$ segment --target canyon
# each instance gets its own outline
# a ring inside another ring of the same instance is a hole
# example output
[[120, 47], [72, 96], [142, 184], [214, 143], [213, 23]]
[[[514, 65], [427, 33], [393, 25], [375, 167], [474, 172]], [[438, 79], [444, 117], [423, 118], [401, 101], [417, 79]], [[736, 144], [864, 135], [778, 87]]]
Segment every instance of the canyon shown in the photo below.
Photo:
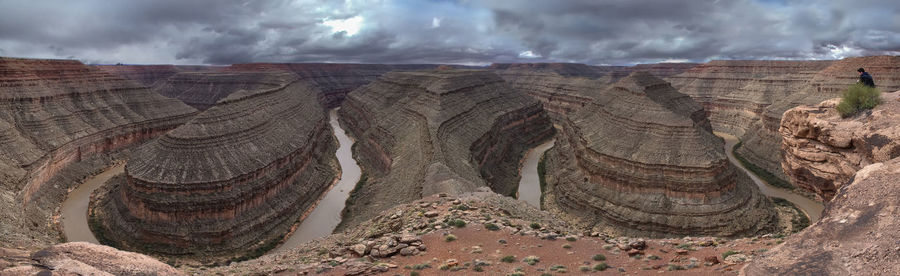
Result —
[[[601, 245], [613, 268], [657, 273], [668, 267], [687, 267], [689, 273], [801, 274], [896, 274], [896, 206], [898, 93], [884, 93], [882, 106], [851, 118], [840, 118], [833, 109], [840, 92], [856, 80], [855, 68], [866, 67], [884, 92], [900, 90], [900, 56], [876, 56], [827, 61], [712, 61], [701, 64], [645, 64], [633, 66], [597, 66], [563, 63], [494, 64], [474, 69], [467, 66], [287, 63], [251, 63], [226, 66], [128, 65], [85, 65], [77, 61], [0, 58], [0, 193], [0, 242], [0, 274], [64, 273], [159, 274], [314, 273], [407, 274], [404, 265], [432, 264], [422, 273], [448, 273], [437, 269], [456, 261], [451, 271], [483, 269], [502, 275], [516, 268], [499, 261], [505, 254], [536, 255], [544, 272], [554, 262], [575, 268], [592, 262], [587, 254]], [[797, 187], [778, 193], [797, 205], [792, 209], [773, 202], [760, 179], [748, 177], [729, 153], [737, 141], [736, 156]], [[100, 242], [116, 248], [68, 241], [87, 239], [68, 233], [71, 219], [86, 220]], [[328, 209], [329, 224], [308, 232], [303, 222], [315, 222], [316, 206]], [[87, 214], [68, 207], [67, 198], [90, 202]], [[537, 166], [544, 166], [546, 187], [535, 186], [541, 177], [524, 175]], [[801, 197], [807, 191], [827, 206], [819, 221], [815, 201]], [[353, 158], [363, 170], [358, 182], [348, 174]], [[813, 222], [809, 227], [797, 222], [805, 212]], [[87, 198], [79, 187], [100, 187]], [[498, 240], [528, 244], [519, 250]], [[345, 128], [349, 137], [331, 131]], [[742, 258], [724, 256], [736, 250]]]

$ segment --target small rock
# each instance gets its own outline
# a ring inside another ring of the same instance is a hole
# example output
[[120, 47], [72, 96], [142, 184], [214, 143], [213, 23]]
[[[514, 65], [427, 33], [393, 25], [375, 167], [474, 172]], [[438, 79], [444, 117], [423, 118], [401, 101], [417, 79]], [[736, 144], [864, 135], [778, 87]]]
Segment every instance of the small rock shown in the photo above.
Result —
[[418, 246], [417, 249], [421, 251], [427, 251], [427, 248], [425, 244], [422, 244]]
[[404, 247], [404, 248], [400, 250], [399, 254], [403, 256], [411, 256], [416, 254], [418, 250], [419, 249], [417, 249], [413, 247]]
[[439, 212], [435, 211], [428, 211], [424, 213], [425, 217], [431, 218], [433, 217], [437, 217], [439, 214]]
[[682, 249], [678, 249], [674, 252], [676, 252], [676, 254], [681, 255], [686, 255], [690, 252], [687, 250]]
[[707, 263], [714, 264], [718, 264], [720, 263], [717, 257], [718, 256], [708, 256], [704, 258], [704, 261]]
[[631, 249], [627, 251], [627, 255], [630, 256], [642, 255], [644, 253], [640, 250], [636, 249]]
[[408, 234], [404, 234], [400, 237], [399, 242], [407, 244], [411, 244], [415, 242], [420, 242], [421, 240], [419, 237], [412, 234], [406, 233]]
[[504, 239], [500, 239], [499, 238], [498, 243], [503, 244], [507, 244], [508, 242]]
[[446, 265], [451, 268], [459, 265], [459, 262], [455, 259], [449, 259], [445, 261], [445, 265]]
[[601, 234], [598, 232], [591, 232], [590, 235], [592, 237], [597, 237]]
[[646, 242], [643, 240], [639, 240], [637, 241], [632, 242], [627, 245], [631, 248], [639, 250], [643, 250], [647, 248]]
[[734, 254], [725, 258], [724, 262], [728, 264], [738, 264], [752, 260], [747, 255], [743, 254]]
[[366, 255], [368, 247], [364, 244], [356, 244], [352, 246], [351, 245], [350, 249], [359, 256], [363, 256]]
[[462, 203], [461, 202], [459, 199], [455, 199], [457, 200], [453, 200], [451, 203], [454, 205], [458, 205]]

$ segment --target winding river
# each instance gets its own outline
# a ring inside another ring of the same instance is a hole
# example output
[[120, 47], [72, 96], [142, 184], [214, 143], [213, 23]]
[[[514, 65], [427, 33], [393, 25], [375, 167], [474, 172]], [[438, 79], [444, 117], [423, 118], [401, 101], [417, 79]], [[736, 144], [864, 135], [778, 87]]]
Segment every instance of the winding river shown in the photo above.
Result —
[[776, 197], [785, 199], [792, 203], [804, 212], [809, 218], [811, 223], [818, 221], [821, 217], [825, 206], [821, 203], [792, 192], [786, 189], [775, 187], [768, 184], [746, 168], [734, 157], [732, 150], [733, 146], [739, 142], [737, 137], [725, 133], [715, 132], [716, 135], [721, 137], [726, 140], [725, 147], [725, 151], [730, 162], [745, 172], [756, 184], [764, 195], [771, 197]]
[[88, 207], [91, 193], [112, 177], [116, 175], [124, 172], [125, 164], [121, 163], [110, 167], [99, 174], [88, 178], [87, 180], [69, 193], [66, 200], [62, 204], [60, 208], [60, 221], [64, 235], [69, 243], [79, 241], [100, 244], [91, 231], [88, 225]]
[[540, 209], [541, 208], [540, 201], [541, 196], [540, 181], [537, 169], [540, 159], [546, 151], [554, 146], [555, 139], [550, 140], [541, 144], [530, 150], [526, 155], [522, 163], [522, 167], [520, 171], [521, 177], [519, 183], [517, 195], [519, 200], [522, 200]]
[[356, 161], [352, 156], [351, 147], [354, 142], [341, 127], [337, 118], [337, 108], [329, 111], [330, 122], [333, 132], [339, 143], [336, 155], [341, 169], [339, 181], [332, 187], [286, 241], [275, 249], [271, 250], [269, 254], [296, 247], [311, 240], [329, 235], [341, 221], [341, 213], [349, 196], [350, 192], [361, 177], [361, 170]]

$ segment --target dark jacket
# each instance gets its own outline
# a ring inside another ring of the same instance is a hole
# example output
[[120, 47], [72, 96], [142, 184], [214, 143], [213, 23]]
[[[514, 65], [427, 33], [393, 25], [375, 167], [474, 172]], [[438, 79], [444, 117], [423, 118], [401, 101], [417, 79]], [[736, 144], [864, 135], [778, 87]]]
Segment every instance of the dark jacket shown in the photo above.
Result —
[[871, 87], [875, 87], [875, 84], [873, 79], [871, 75], [868, 74], [868, 72], [864, 72], [860, 75], [859, 80], [859, 82], [863, 84]]

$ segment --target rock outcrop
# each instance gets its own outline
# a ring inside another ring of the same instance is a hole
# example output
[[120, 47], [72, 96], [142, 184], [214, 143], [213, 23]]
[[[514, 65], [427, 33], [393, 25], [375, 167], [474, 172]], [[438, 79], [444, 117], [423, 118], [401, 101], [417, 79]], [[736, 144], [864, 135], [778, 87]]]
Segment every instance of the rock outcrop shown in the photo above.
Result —
[[561, 125], [563, 130], [555, 147], [549, 150], [546, 157], [548, 189], [545, 193], [544, 208], [563, 212], [588, 225], [593, 225], [617, 234], [649, 236], [706, 235], [732, 236], [751, 235], [769, 229], [774, 218], [772, 206], [747, 176], [737, 171], [728, 161], [723, 149], [723, 141], [712, 133], [712, 128], [703, 108], [689, 97], [680, 93], [664, 81], [645, 72], [635, 72], [602, 91], [594, 91], [592, 102], [565, 117]]
[[126, 275], [185, 275], [176, 269], [149, 256], [131, 252], [121, 251], [111, 247], [83, 242], [74, 242], [54, 245], [25, 256], [7, 256], [11, 259], [18, 259], [23, 262], [7, 267], [0, 266], [0, 275]]
[[[834, 197], [829, 203], [822, 219], [800, 233], [791, 236], [782, 244], [766, 252], [762, 258], [756, 260], [743, 270], [748, 275], [900, 275], [900, 219], [900, 181], [900, 159], [895, 158], [886, 162], [871, 164], [858, 171], [852, 178], [852, 182], [838, 188]], [[895, 146], [898, 140], [892, 140]], [[892, 123], [897, 126], [897, 120]]]
[[726, 132], [741, 138], [743, 146], [737, 151], [747, 160], [781, 178], [788, 178], [781, 170], [780, 137], [778, 131], [782, 115], [786, 110], [801, 105], [810, 105], [839, 96], [841, 92], [858, 79], [856, 68], [863, 67], [873, 74], [879, 87], [886, 91], [894, 91], [900, 88], [900, 56], [874, 56], [870, 57], [848, 58], [837, 61], [713, 61], [693, 68], [681, 74], [667, 78], [678, 90], [692, 97], [707, 109], [713, 127], [718, 131]]
[[99, 169], [107, 162], [106, 154], [135, 145], [162, 134], [186, 121], [197, 111], [176, 100], [160, 96], [138, 83], [120, 78], [73, 60], [51, 60], [0, 58], [0, 194], [0, 207], [8, 211], [0, 212], [0, 246], [29, 244], [39, 246], [58, 241], [59, 237], [51, 218], [69, 189], [77, 185], [79, 180]]
[[354, 152], [368, 178], [353, 192], [341, 227], [357, 224], [369, 216], [394, 205], [411, 201], [435, 193], [455, 194], [472, 191], [481, 186], [488, 186], [498, 193], [510, 195], [516, 192], [518, 177], [518, 164], [525, 151], [554, 134], [550, 122], [539, 102], [517, 91], [492, 72], [480, 70], [443, 70], [436, 71], [392, 72], [384, 75], [374, 82], [350, 93], [340, 110], [342, 123], [357, 139]]
[[870, 164], [881, 162], [900, 157], [900, 101], [897, 100], [900, 95], [899, 91], [882, 95], [883, 103], [871, 111], [851, 118], [842, 119], [835, 109], [839, 99], [831, 99], [814, 106], [802, 106], [791, 109], [784, 113], [780, 128], [783, 171], [790, 177], [791, 182], [802, 188], [812, 191], [825, 200], [830, 200], [841, 186], [851, 181], [856, 171]]
[[124, 177], [115, 178], [106, 184], [108, 189], [95, 201], [93, 219], [103, 225], [94, 229], [99, 239], [117, 244], [122, 248], [169, 256], [210, 261], [258, 255], [275, 246], [288, 230], [319, 198], [335, 178], [334, 143], [325, 111], [316, 99], [318, 92], [314, 85], [276, 74], [282, 81], [278, 86], [259, 90], [238, 90], [188, 122], [138, 149], [129, 157]]
[[606, 86], [605, 82], [585, 77], [565, 77], [555, 73], [539, 72], [535, 72], [523, 70], [499, 70], [495, 72], [509, 83], [512, 87], [526, 93], [534, 98], [539, 100], [543, 103], [544, 109], [550, 113], [554, 118], [565, 115], [586, 106], [593, 99], [587, 95], [592, 91], [602, 88]]
[[206, 110], [232, 93], [243, 90], [248, 91], [273, 89], [281, 86], [286, 82], [294, 80], [296, 76], [289, 72], [255, 72], [251, 71], [235, 72], [186, 72], [178, 73], [158, 82], [153, 86], [153, 90], [162, 95], [177, 99], [199, 110]]

